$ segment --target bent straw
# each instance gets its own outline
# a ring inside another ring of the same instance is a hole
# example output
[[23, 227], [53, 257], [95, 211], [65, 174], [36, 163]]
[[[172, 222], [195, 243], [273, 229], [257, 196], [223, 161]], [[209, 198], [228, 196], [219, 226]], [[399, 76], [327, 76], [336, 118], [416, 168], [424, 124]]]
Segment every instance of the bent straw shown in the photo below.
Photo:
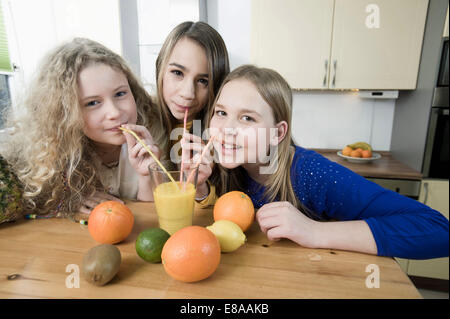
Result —
[[[182, 181], [184, 166], [184, 153], [182, 149], [181, 167], [180, 168], [180, 186], [182, 182]], [[188, 112], [188, 108], [185, 109], [184, 122], [184, 126], [183, 135], [184, 137], [185, 130], [186, 132], [187, 118]], [[183, 189], [185, 189], [185, 185], [183, 185]], [[182, 138], [183, 140], [183, 136]]]
[[206, 153], [209, 147], [214, 140], [215, 138], [215, 136], [211, 136], [210, 140], [209, 140], [201, 154], [200, 158], [199, 159], [195, 165], [194, 169], [191, 172], [188, 178], [187, 179], [186, 184], [189, 184], [189, 182], [192, 178], [195, 171], [199, 166], [201, 163], [203, 157]]
[[131, 130], [121, 127], [118, 128], [134, 136], [138, 142], [142, 145], [153, 158], [161, 168], [166, 174], [172, 182], [176, 183], [172, 176], [170, 174], [156, 157], [151, 151], [147, 145], [136, 135], [136, 133]]

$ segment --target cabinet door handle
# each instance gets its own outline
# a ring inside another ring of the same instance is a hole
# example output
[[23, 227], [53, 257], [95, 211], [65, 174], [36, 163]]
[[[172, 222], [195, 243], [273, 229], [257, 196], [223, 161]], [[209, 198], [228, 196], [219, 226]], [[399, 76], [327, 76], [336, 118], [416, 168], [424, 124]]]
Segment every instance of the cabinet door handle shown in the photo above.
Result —
[[333, 75], [332, 86], [335, 87], [336, 76], [337, 64], [337, 60], [334, 60], [333, 63], [334, 73]]
[[325, 71], [323, 81], [323, 87], [325, 87], [327, 82], [328, 66], [328, 59], [326, 59], [325, 62]]
[[428, 187], [428, 183], [424, 183], [424, 189], [425, 193], [424, 204], [426, 204], [428, 199], [429, 188]]

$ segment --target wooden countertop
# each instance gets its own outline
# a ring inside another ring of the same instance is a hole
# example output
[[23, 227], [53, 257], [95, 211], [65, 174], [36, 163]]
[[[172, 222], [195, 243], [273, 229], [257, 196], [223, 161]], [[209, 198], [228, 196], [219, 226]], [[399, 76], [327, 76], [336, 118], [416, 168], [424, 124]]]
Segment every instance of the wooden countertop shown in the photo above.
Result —
[[358, 174], [364, 177], [373, 178], [399, 179], [414, 180], [422, 180], [422, 174], [392, 157], [391, 152], [381, 151], [373, 151], [383, 156], [379, 159], [368, 163], [351, 163], [337, 155], [337, 149], [312, 149], [330, 160], [348, 168]]
[[[138, 234], [146, 228], [158, 227], [154, 204], [128, 201], [127, 206], [133, 211], [135, 222], [132, 234], [123, 242], [116, 245], [121, 252], [122, 260], [119, 272], [111, 282], [102, 287], [93, 286], [80, 277], [79, 288], [66, 288], [66, 280], [69, 275], [75, 276], [74, 270], [65, 270], [70, 265], [81, 265], [84, 253], [98, 244], [91, 237], [86, 226], [64, 219], [23, 220], [13, 223], [0, 225], [0, 298], [222, 298], [418, 298], [422, 297], [394, 259], [352, 252], [304, 248], [288, 240], [269, 242], [256, 223], [246, 232], [247, 242], [235, 252], [221, 255], [220, 265], [211, 277], [196, 283], [185, 283], [174, 280], [165, 273], [162, 264], [150, 264], [141, 259], [136, 253], [134, 244]], [[194, 225], [209, 226], [213, 222], [211, 209], [195, 209]], [[378, 265], [380, 274], [380, 288], [367, 288], [366, 280], [373, 270], [366, 272], [368, 265]]]

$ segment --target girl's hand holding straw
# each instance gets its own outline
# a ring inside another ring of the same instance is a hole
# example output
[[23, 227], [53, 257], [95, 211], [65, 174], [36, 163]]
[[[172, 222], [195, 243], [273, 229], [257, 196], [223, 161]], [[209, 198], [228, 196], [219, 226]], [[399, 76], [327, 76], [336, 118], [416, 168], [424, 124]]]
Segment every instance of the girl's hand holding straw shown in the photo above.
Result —
[[194, 169], [198, 167], [199, 168], [197, 182], [197, 197], [204, 197], [208, 192], [208, 186], [206, 185], [206, 181], [212, 173], [213, 164], [213, 158], [210, 152], [210, 147], [214, 138], [215, 137], [211, 137], [207, 144], [205, 145], [201, 138], [197, 136], [188, 133], [184, 135], [184, 140], [182, 143], [182, 149], [186, 154], [185, 158], [190, 158], [191, 150], [197, 153], [188, 161], [184, 165], [185, 169], [192, 170], [189, 175], [187, 179], [187, 183], [193, 182], [194, 174]]
[[[153, 143], [153, 138], [147, 129], [143, 126], [138, 125], [126, 124], [121, 127], [130, 131], [123, 130], [123, 133], [127, 141], [128, 151], [128, 155], [131, 166], [135, 169], [138, 174], [142, 176], [148, 176], [149, 172], [148, 167], [156, 161], [148, 152], [144, 146], [145, 143], [158, 160], [161, 155], [161, 150]], [[132, 131], [142, 138], [141, 139], [144, 144], [138, 142], [138, 140], [129, 132]]]
[[[145, 150], [160, 167], [166, 174], [170, 179], [172, 182], [176, 183], [176, 182], [170, 174], [165, 168], [159, 160], [160, 155], [157, 151], [157, 155], [155, 155], [149, 146], [132, 130], [131, 130], [127, 128], [132, 126], [129, 124], [123, 126], [118, 128], [125, 132], [124, 133], [127, 139], [127, 144], [129, 140], [129, 137], [127, 137], [127, 133], [133, 136]], [[138, 154], [141, 154], [142, 151], [139, 147], [139, 151], [133, 150], [133, 148], [137, 143], [132, 146], [128, 145], [129, 151], [130, 154], [130, 148]], [[148, 166], [152, 163], [148, 162], [148, 165], [144, 168], [148, 171]], [[145, 128], [143, 128], [147, 131], [148, 135], [147, 137], [151, 136]], [[134, 129], [138, 126], [133, 125]], [[152, 139], [148, 139], [148, 141], [152, 141]], [[131, 145], [134, 142], [130, 141]], [[141, 163], [141, 165], [145, 165], [143, 164]], [[148, 172], [147, 175], [149, 174]]]

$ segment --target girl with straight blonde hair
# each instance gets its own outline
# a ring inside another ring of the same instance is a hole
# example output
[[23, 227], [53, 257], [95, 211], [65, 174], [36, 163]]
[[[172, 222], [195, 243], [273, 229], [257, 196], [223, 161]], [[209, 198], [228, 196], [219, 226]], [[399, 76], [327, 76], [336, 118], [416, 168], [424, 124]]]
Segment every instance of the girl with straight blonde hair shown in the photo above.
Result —
[[216, 186], [219, 195], [235, 190], [242, 191], [249, 196], [258, 210], [256, 217], [261, 230], [270, 240], [289, 239], [305, 247], [349, 250], [372, 254], [413, 259], [424, 259], [448, 256], [449, 248], [448, 220], [440, 213], [417, 201], [383, 188], [359, 175], [313, 151], [295, 145], [291, 135], [292, 92], [288, 84], [276, 71], [249, 65], [244, 65], [232, 71], [224, 81], [216, 99], [208, 123], [210, 134], [215, 136], [214, 149], [215, 157], [219, 164], [215, 166], [211, 180]]
[[45, 57], [35, 77], [14, 109], [10, 109], [6, 126], [10, 132], [2, 154], [12, 166], [24, 186], [24, 197], [28, 209], [35, 210], [37, 214], [54, 214], [59, 211], [89, 213], [100, 202], [111, 200], [121, 201], [118, 197], [147, 200], [151, 193], [147, 167], [154, 161], [132, 136], [118, 129], [122, 125], [137, 132], [146, 143], [151, 145], [156, 154], [160, 153], [146, 127], [153, 128], [157, 112], [148, 94], [122, 58], [101, 44], [88, 39], [78, 38], [57, 47]]
[[[274, 201], [278, 195], [279, 200], [291, 202], [295, 206], [305, 209], [297, 199], [294, 193], [289, 172], [285, 168], [290, 166], [293, 154], [292, 148], [295, 144], [291, 134], [291, 116], [292, 94], [289, 86], [279, 74], [269, 69], [258, 69], [250, 65], [246, 65], [240, 67], [235, 70], [225, 79], [217, 97], [215, 104], [217, 107], [218, 99], [225, 84], [234, 80], [244, 79], [252, 83], [258, 88], [258, 92], [269, 105], [278, 106], [272, 108], [273, 117], [275, 122], [283, 124], [281, 128], [287, 130], [283, 133], [287, 138], [283, 138], [280, 142], [274, 145], [268, 145], [268, 147], [272, 146], [272, 150], [268, 149], [273, 156], [269, 164], [268, 170], [274, 172], [267, 177], [265, 194], [269, 202]], [[242, 183], [242, 176], [245, 175], [244, 167], [239, 167], [231, 170], [219, 165], [215, 167], [215, 172], [211, 178], [212, 184], [216, 185], [217, 194], [221, 195], [232, 189], [241, 189]], [[215, 110], [213, 107], [208, 115], [207, 125], [211, 128], [211, 120], [214, 115]], [[273, 151], [274, 146], [278, 149], [277, 153]], [[216, 151], [216, 161], [218, 155]], [[252, 138], [257, 137], [255, 134]]]

